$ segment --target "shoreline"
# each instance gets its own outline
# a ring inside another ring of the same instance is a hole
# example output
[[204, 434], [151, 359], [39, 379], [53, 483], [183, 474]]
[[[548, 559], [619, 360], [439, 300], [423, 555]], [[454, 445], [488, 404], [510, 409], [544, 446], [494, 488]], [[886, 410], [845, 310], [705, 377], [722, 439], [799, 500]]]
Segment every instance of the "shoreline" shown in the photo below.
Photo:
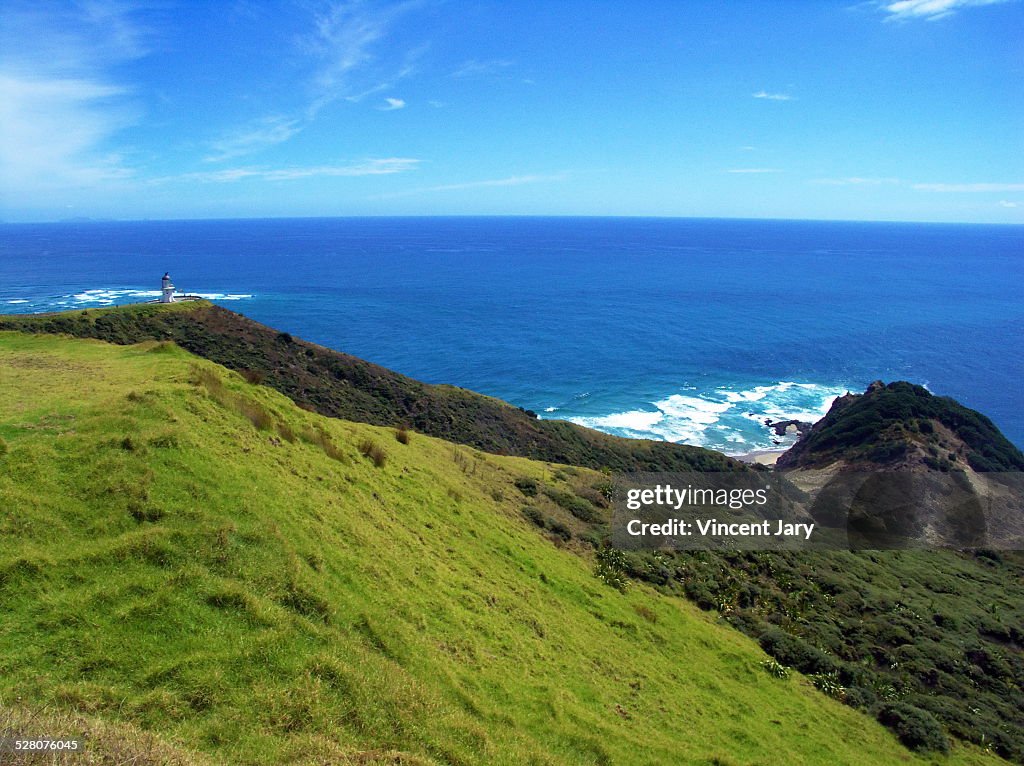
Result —
[[746, 463], [754, 463], [773, 467], [781, 455], [785, 453], [788, 449], [761, 449], [742, 454], [728, 456]]

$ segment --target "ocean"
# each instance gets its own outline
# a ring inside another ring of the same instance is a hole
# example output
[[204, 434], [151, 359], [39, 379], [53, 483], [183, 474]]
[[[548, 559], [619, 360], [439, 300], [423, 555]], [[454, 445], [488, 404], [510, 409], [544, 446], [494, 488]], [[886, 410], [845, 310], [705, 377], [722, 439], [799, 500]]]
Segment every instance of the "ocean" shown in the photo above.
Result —
[[179, 290], [199, 294], [276, 328], [381, 364], [427, 382], [450, 383], [501, 398], [549, 418], [564, 418], [614, 434], [703, 445], [734, 454], [785, 446], [764, 424], [765, 419], [817, 420], [838, 394], [861, 391], [873, 380], [907, 379], [983, 412], [1018, 446], [1024, 446], [1024, 298], [1024, 226], [691, 219], [570, 218], [341, 218], [325, 219], [110, 222], [0, 225], [0, 313], [51, 311], [145, 301], [159, 294], [160, 276], [168, 270]]

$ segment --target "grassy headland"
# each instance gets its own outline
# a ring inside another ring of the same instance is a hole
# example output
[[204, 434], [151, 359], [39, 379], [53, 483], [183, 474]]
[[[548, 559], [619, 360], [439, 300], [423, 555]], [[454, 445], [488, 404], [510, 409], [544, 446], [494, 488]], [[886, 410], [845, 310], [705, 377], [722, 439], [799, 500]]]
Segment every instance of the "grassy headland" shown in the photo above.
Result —
[[593, 577], [593, 556], [573, 533], [542, 532], [521, 510], [531, 492], [551, 520], [576, 525], [572, 497], [604, 478], [596, 472], [489, 454], [413, 432], [402, 443], [393, 429], [330, 419], [301, 409], [280, 394], [166, 343], [116, 346], [94, 341], [0, 332], [0, 574], [0, 697], [10, 710], [44, 706], [124, 731], [128, 748], [138, 732], [158, 732], [175, 754], [194, 752], [196, 763], [615, 764], [735, 764], [992, 763], [992, 756], [959, 744], [947, 755], [915, 756], [875, 720], [824, 695], [798, 674], [777, 679], [763, 669], [764, 654], [755, 642], [686, 602], [640, 584], [621, 592]]
[[65, 334], [123, 344], [154, 340], [171, 340], [184, 349], [272, 387], [302, 406], [332, 417], [385, 426], [408, 426], [416, 431], [497, 454], [515, 455], [595, 468], [629, 471], [746, 470], [741, 463], [711, 450], [657, 441], [621, 439], [564, 421], [540, 420], [533, 414], [493, 398], [453, 386], [426, 384], [364, 360], [295, 338], [223, 308], [204, 301], [173, 304], [148, 304], [45, 315], [0, 315], [0, 330]]

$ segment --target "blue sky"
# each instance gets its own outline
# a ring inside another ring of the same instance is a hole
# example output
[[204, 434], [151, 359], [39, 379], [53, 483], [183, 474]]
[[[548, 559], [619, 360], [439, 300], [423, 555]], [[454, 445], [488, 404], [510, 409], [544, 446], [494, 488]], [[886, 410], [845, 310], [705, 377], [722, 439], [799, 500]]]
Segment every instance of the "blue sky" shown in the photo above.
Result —
[[0, 0], [0, 219], [14, 221], [76, 217], [157, 218], [370, 215], [635, 215], [949, 221], [1024, 223], [1024, 3], [1019, 0], [920, 0], [849, 2], [600, 2], [475, 2], [428, 0], [393, 2], [141, 0], [61, 2]]

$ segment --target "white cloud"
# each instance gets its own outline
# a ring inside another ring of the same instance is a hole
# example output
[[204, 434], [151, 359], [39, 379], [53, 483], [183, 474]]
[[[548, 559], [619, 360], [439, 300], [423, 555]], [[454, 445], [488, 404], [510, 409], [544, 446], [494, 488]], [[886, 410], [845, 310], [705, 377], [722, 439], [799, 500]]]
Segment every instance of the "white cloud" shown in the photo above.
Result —
[[880, 2], [880, 8], [888, 14], [887, 20], [905, 20], [916, 19], [935, 20], [950, 16], [959, 9], [1003, 3], [1009, 0], [899, 0], [895, 2]]
[[[312, 31], [297, 42], [314, 70], [307, 86], [308, 104], [292, 116], [276, 115], [239, 127], [231, 134], [212, 143], [213, 153], [204, 161], [221, 161], [254, 153], [290, 140], [311, 124], [323, 108], [338, 100], [356, 103], [388, 89], [414, 72], [413, 61], [425, 51], [424, 45], [409, 52], [399, 66], [388, 63], [386, 76], [373, 66], [376, 59], [374, 48], [387, 34], [398, 18], [417, 4], [415, 0], [379, 7], [354, 0], [350, 2], [328, 2], [312, 16]], [[380, 110], [389, 111], [404, 108], [405, 100], [388, 97]]]
[[939, 183], [917, 183], [912, 186], [914, 190], [933, 192], [974, 193], [999, 192], [1015, 192], [1024, 191], [1024, 183], [961, 183], [957, 184]]
[[738, 168], [736, 169], [729, 169], [724, 172], [732, 174], [763, 174], [778, 173], [782, 172], [781, 169], [773, 168]]
[[[307, 111], [311, 120], [323, 107], [340, 98], [356, 101], [387, 88], [412, 73], [415, 69], [408, 60], [395, 72], [385, 75], [376, 74], [377, 83], [371, 87], [362, 86], [353, 92], [353, 76], [356, 71], [375, 63], [374, 47], [387, 33], [399, 17], [415, 6], [417, 2], [404, 2], [382, 8], [370, 6], [361, 2], [331, 2], [325, 12], [317, 14], [314, 19], [314, 32], [304, 40], [305, 47], [317, 62], [317, 69], [313, 79], [314, 98]], [[422, 46], [411, 53], [414, 60], [423, 50]]]
[[305, 167], [275, 168], [248, 167], [232, 168], [214, 171], [203, 171], [153, 179], [152, 183], [183, 182], [218, 183], [228, 183], [251, 179], [270, 181], [284, 181], [297, 180], [315, 177], [354, 177], [388, 175], [405, 172], [416, 169], [421, 160], [410, 158], [379, 158], [348, 165], [326, 165]]
[[752, 94], [753, 98], [766, 100], [779, 101], [787, 101], [794, 100], [794, 97], [788, 94], [782, 93], [775, 93], [767, 92], [763, 89]]
[[1010, 201], [1004, 200], [1000, 200], [998, 204], [1002, 207], [1007, 208], [1018, 208], [1018, 203]]
[[888, 177], [855, 177], [815, 179], [812, 183], [824, 185], [834, 185], [838, 186], [853, 185], [873, 186], [884, 185], [895, 185], [900, 183], [899, 179]]
[[241, 128], [211, 144], [212, 154], [204, 158], [204, 162], [218, 162], [254, 153], [286, 141], [302, 130], [302, 125], [299, 120], [280, 116], [270, 116]]
[[134, 25], [128, 11], [118, 3], [94, 1], [65, 6], [12, 3], [4, 9], [4, 22], [0, 26], [0, 191], [22, 200], [57, 189], [87, 186], [129, 178], [133, 173], [114, 141], [120, 131], [137, 122], [138, 116], [131, 89], [110, 76], [112, 67], [144, 54], [143, 31]]

